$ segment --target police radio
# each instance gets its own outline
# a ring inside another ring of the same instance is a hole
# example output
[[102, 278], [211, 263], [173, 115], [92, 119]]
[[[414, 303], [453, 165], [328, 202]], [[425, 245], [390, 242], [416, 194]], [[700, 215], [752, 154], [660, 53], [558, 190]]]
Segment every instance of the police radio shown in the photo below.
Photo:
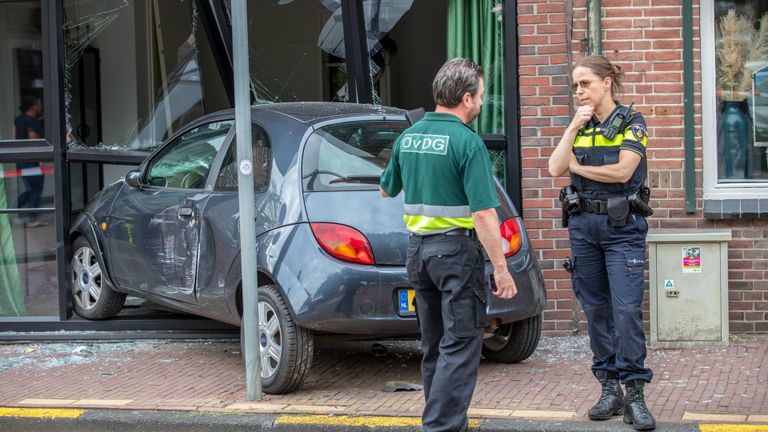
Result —
[[613, 140], [619, 131], [623, 131], [626, 126], [628, 125], [629, 119], [634, 102], [629, 107], [619, 106], [608, 120], [608, 125], [602, 130], [602, 135], [609, 140]]

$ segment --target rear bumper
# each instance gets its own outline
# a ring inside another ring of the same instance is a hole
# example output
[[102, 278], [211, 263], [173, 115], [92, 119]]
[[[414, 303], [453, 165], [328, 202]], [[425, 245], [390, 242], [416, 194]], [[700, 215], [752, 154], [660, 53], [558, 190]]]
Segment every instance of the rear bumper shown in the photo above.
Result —
[[[293, 247], [282, 250], [288, 252], [273, 270], [279, 287], [285, 292], [298, 325], [317, 332], [342, 334], [382, 336], [415, 335], [419, 332], [414, 314], [401, 315], [399, 311], [398, 290], [411, 288], [404, 266], [368, 266], [343, 262], [331, 257], [319, 248], [307, 226], [300, 223], [292, 228], [292, 243], [311, 247]], [[488, 312], [489, 319], [498, 319], [505, 323], [521, 320], [542, 313], [546, 302], [546, 295], [540, 269], [530, 251], [528, 246], [507, 260], [518, 289], [518, 294], [512, 300], [502, 300], [489, 293]], [[285, 264], [301, 262], [301, 267], [288, 268]], [[299, 250], [302, 257], [290, 257]], [[489, 266], [487, 273], [492, 273]]]

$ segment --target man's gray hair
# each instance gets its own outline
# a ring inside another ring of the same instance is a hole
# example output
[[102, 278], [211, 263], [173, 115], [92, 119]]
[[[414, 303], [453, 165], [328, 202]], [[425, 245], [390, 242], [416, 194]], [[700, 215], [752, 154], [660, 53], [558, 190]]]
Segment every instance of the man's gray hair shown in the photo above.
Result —
[[483, 68], [471, 60], [463, 58], [456, 58], [448, 61], [442, 66], [433, 80], [432, 91], [434, 100], [437, 105], [453, 108], [460, 104], [464, 94], [469, 93], [474, 96], [478, 92], [480, 80], [483, 76]]

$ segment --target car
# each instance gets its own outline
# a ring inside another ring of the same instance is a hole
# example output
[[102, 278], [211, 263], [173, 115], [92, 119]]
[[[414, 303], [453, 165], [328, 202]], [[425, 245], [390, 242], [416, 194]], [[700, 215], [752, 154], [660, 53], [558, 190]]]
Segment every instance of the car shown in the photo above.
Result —
[[[408, 234], [403, 218], [403, 194], [393, 199], [380, 198], [378, 184], [397, 136], [410, 125], [408, 112], [395, 108], [360, 104], [304, 102], [252, 106], [252, 132], [257, 262], [259, 299], [259, 327], [263, 390], [274, 395], [298, 389], [311, 367], [314, 335], [336, 334], [367, 338], [417, 336], [419, 331], [412, 303], [413, 293], [405, 268]], [[149, 155], [142, 165], [95, 195], [72, 224], [72, 294], [75, 313], [87, 319], [105, 319], [116, 316], [129, 294], [170, 308], [240, 326], [243, 306], [242, 297], [236, 144], [233, 109], [207, 115], [185, 126]], [[532, 355], [538, 343], [546, 294], [543, 278], [520, 215], [498, 182], [500, 227], [508, 263], [518, 288], [518, 295], [509, 301], [488, 295], [488, 323], [482, 351], [485, 358], [502, 362], [519, 362]]]

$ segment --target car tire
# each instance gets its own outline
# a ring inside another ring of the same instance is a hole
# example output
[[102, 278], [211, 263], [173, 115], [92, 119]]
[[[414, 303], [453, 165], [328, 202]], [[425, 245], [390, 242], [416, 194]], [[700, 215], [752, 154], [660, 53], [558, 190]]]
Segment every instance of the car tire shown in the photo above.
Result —
[[85, 237], [79, 237], [74, 241], [72, 249], [71, 274], [73, 305], [75, 313], [84, 318], [92, 320], [100, 320], [114, 317], [119, 313], [125, 302], [126, 295], [113, 290], [107, 280], [104, 268], [98, 254]]
[[[305, 379], [311, 367], [314, 351], [314, 345], [312, 332], [296, 325], [282, 295], [274, 285], [259, 286], [259, 332], [262, 387], [263, 392], [269, 394], [287, 394], [297, 389]], [[242, 324], [240, 331], [241, 339], [241, 353], [245, 358], [244, 331]]]
[[516, 363], [524, 360], [531, 356], [535, 350], [540, 340], [541, 334], [542, 315], [540, 314], [515, 322], [503, 325], [497, 329], [491, 337], [484, 339], [483, 343], [482, 352], [483, 356], [492, 361], [507, 363]]

